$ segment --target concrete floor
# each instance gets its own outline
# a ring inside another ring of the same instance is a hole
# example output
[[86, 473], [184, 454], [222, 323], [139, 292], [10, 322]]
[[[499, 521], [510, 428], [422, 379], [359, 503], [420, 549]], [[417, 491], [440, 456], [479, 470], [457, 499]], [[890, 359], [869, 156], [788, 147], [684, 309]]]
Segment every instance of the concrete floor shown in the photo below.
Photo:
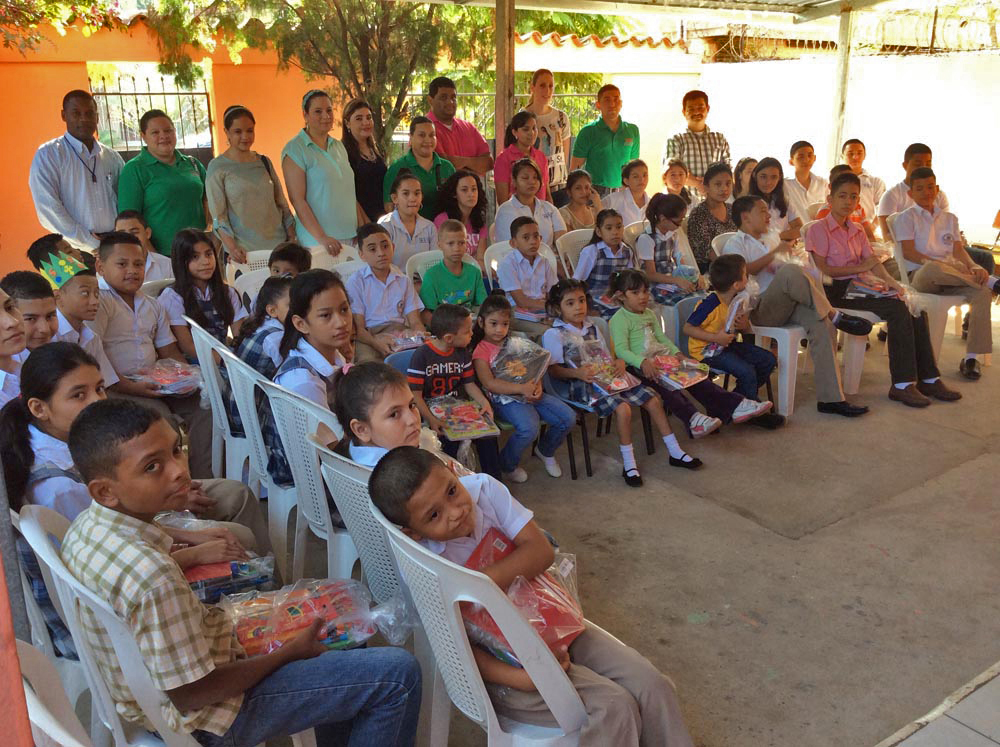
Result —
[[[635, 491], [622, 483], [615, 434], [594, 441], [594, 477], [553, 481], [535, 460], [526, 460], [531, 479], [513, 490], [567, 551], [578, 554], [582, 601], [587, 616], [642, 652], [676, 681], [690, 732], [703, 747], [871, 746], [935, 707], [946, 696], [1000, 659], [995, 623], [1000, 616], [1000, 542], [1000, 498], [993, 484], [1000, 469], [1000, 430], [995, 413], [1000, 405], [1000, 366], [986, 368], [981, 382], [967, 383], [956, 374], [964, 343], [948, 334], [941, 354], [944, 379], [963, 392], [964, 400], [914, 411], [887, 400], [888, 362], [873, 334], [857, 402], [873, 407], [867, 417], [851, 420], [816, 413], [811, 372], [799, 373], [796, 414], [782, 431], [766, 432], [747, 426], [729, 426], [720, 435], [684, 445], [707, 463], [697, 474], [669, 467], [662, 442], [655, 455], [639, 457], [646, 487]], [[481, 730], [456, 713], [451, 745], [485, 744]]]

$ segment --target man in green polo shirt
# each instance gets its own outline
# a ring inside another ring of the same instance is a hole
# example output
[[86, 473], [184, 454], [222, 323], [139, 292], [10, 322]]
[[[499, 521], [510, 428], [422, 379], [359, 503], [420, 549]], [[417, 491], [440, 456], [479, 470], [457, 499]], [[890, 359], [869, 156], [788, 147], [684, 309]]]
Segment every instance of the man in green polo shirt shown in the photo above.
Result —
[[574, 143], [570, 169], [584, 169], [590, 173], [594, 187], [603, 195], [622, 186], [621, 169], [628, 162], [639, 157], [640, 140], [638, 127], [621, 119], [619, 114], [622, 104], [619, 88], [610, 84], [600, 87], [597, 96], [596, 106], [602, 117], [581, 128]]
[[416, 116], [411, 120], [410, 129], [409, 150], [405, 155], [391, 164], [388, 169], [383, 182], [383, 196], [386, 212], [394, 210], [391, 198], [391, 189], [393, 182], [401, 169], [407, 169], [415, 175], [421, 184], [423, 196], [422, 206], [418, 214], [432, 222], [438, 213], [438, 189], [455, 171], [454, 166], [447, 160], [435, 153], [436, 141], [436, 132], [433, 122], [425, 116]]

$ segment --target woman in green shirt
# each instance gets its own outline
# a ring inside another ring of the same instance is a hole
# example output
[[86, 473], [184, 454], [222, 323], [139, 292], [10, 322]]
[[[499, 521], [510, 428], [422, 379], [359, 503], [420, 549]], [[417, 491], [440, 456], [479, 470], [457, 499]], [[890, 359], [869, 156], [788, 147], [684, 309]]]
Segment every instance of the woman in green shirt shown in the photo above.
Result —
[[296, 213], [296, 232], [299, 242], [308, 247], [322, 246], [334, 257], [341, 252], [342, 242], [355, 238], [362, 211], [356, 200], [354, 177], [346, 149], [341, 142], [328, 135], [333, 123], [333, 106], [330, 97], [323, 91], [314, 88], [304, 96], [302, 106], [305, 126], [282, 150], [282, 168], [290, 201]]
[[118, 211], [135, 210], [142, 214], [152, 231], [151, 241], [159, 253], [169, 256], [174, 235], [183, 228], [205, 229], [210, 223], [205, 196], [206, 169], [199, 161], [176, 150], [176, 134], [172, 120], [164, 111], [153, 109], [142, 115], [139, 125], [142, 138], [145, 144], [140, 153], [123, 166], [118, 185]]

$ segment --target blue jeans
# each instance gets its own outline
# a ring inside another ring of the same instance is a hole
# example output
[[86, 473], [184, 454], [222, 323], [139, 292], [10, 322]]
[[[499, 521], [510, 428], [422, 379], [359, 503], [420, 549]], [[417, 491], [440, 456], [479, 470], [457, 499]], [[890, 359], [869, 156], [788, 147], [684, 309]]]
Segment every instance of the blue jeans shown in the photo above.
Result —
[[548, 426], [544, 435], [539, 441], [537, 449], [542, 456], [551, 457], [562, 443], [568, 433], [576, 423], [576, 416], [571, 407], [555, 397], [546, 393], [539, 401], [532, 403], [513, 402], [505, 404], [494, 403], [495, 412], [499, 418], [512, 424], [515, 430], [500, 453], [501, 469], [505, 472], [511, 472], [517, 467], [525, 449], [529, 447], [538, 435], [540, 430], [540, 421], [544, 421]]
[[720, 370], [735, 376], [737, 383], [736, 390], [747, 399], [758, 400], [759, 387], [767, 380], [777, 364], [776, 358], [770, 351], [751, 343], [743, 342], [733, 342], [720, 352], [704, 360], [711, 368]]
[[414, 745], [421, 698], [421, 672], [414, 657], [401, 648], [378, 647], [341, 651], [329, 651], [315, 658], [293, 662], [280, 668], [245, 693], [241, 709], [226, 735], [221, 737], [200, 730], [192, 734], [203, 747], [253, 747], [273, 737], [294, 734], [314, 727], [318, 747], [345, 745], [352, 747]]

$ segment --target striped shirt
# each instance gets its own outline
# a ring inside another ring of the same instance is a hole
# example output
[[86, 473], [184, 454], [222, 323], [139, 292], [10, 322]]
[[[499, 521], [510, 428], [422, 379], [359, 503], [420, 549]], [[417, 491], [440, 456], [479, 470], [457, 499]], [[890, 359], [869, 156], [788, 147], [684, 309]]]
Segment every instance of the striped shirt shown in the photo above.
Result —
[[718, 162], [730, 163], [730, 148], [727, 140], [722, 133], [712, 131], [706, 126], [704, 132], [696, 133], [688, 129], [671, 137], [666, 141], [661, 164], [665, 170], [670, 158], [678, 158], [684, 162], [692, 176], [701, 178], [711, 164]]

